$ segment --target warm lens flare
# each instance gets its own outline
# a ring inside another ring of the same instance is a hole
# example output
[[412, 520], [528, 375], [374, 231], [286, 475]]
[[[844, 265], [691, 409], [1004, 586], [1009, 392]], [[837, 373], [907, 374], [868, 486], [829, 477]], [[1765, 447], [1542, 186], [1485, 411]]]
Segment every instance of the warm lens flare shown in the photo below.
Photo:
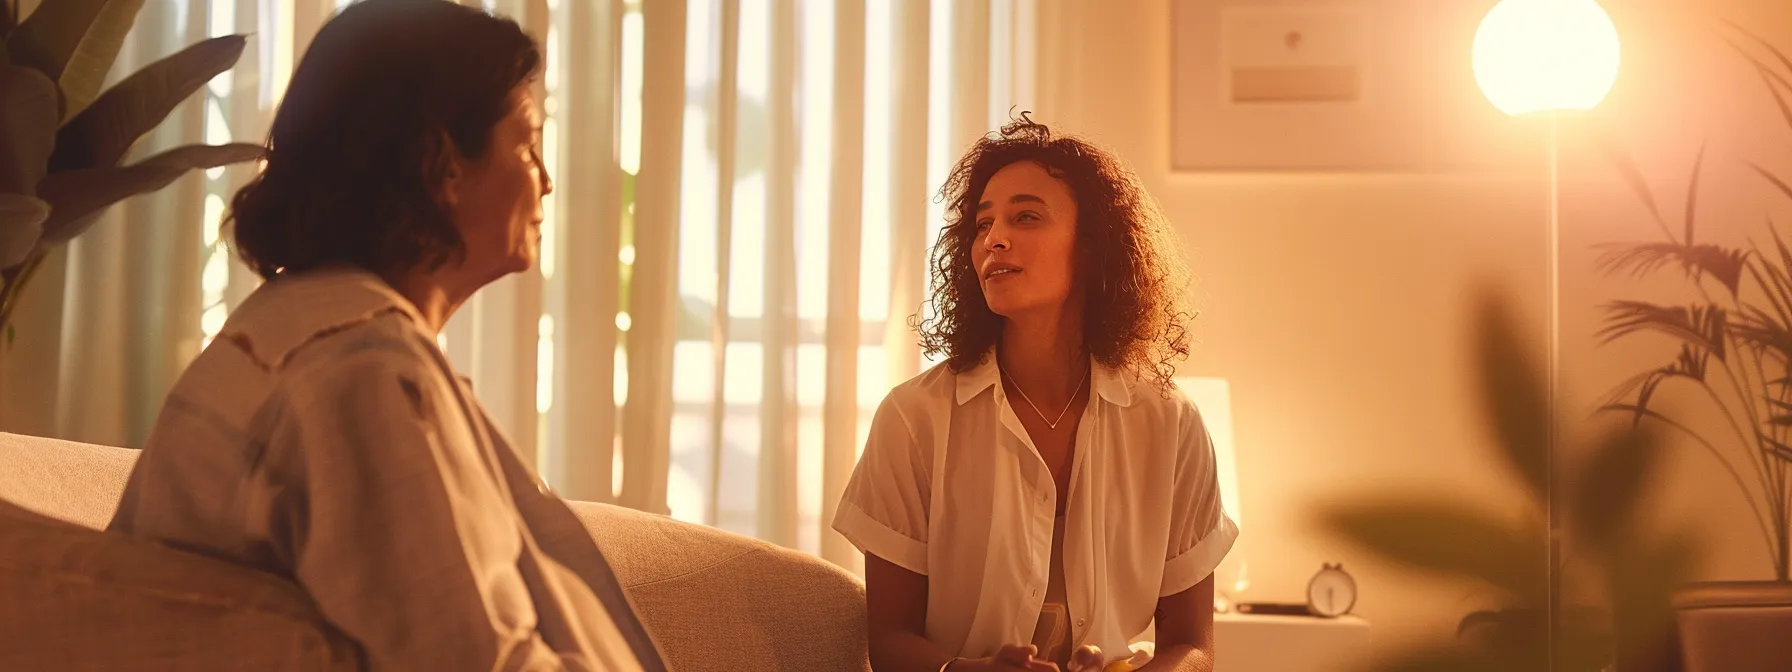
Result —
[[1605, 10], [1594, 0], [1502, 0], [1484, 16], [1473, 43], [1473, 67], [1480, 89], [1495, 107], [1510, 115], [1561, 110], [1585, 110], [1595, 108], [1612, 89], [1620, 68], [1620, 43], [1616, 28]]

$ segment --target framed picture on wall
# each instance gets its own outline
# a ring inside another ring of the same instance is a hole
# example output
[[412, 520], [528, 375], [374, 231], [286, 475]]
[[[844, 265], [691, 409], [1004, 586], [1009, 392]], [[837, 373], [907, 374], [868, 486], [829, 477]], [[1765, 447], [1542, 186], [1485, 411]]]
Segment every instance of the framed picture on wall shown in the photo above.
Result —
[[1473, 32], [1486, 3], [1425, 0], [1173, 0], [1171, 27], [1172, 168], [1181, 171], [1245, 171], [1408, 172], [1509, 164], [1514, 152], [1501, 136], [1510, 123], [1479, 99], [1470, 64]]

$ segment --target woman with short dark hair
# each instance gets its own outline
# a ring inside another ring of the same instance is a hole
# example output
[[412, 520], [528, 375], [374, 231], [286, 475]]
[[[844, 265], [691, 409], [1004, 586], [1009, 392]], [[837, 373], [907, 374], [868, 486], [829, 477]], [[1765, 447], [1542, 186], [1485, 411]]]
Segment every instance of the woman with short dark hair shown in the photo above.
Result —
[[543, 197], [553, 190], [540, 157], [540, 112], [529, 90], [543, 63], [539, 47], [513, 22], [443, 0], [364, 0], [346, 8], [320, 30], [294, 74], [270, 130], [266, 168], [234, 198], [228, 218], [237, 253], [267, 281], [247, 297], [172, 389], [127, 485], [111, 530], [246, 565], [295, 581], [311, 596], [329, 627], [357, 643], [367, 668], [375, 670], [658, 670], [664, 667], [604, 558], [568, 507], [548, 490], [508, 443], [435, 343], [455, 308], [487, 283], [531, 267], [538, 253]]
[[979, 142], [956, 165], [943, 188], [948, 220], [932, 255], [932, 315], [918, 324], [923, 348], [946, 362], [891, 390], [872, 421], [865, 448], [837, 511], [833, 527], [865, 553], [870, 659], [878, 672], [971, 672], [977, 670], [1212, 670], [1212, 573], [1238, 534], [1221, 505], [1212, 446], [1198, 411], [1173, 385], [1174, 361], [1188, 354], [1185, 271], [1170, 228], [1136, 178], [1115, 156], [1081, 139], [1056, 133], [1024, 117]]

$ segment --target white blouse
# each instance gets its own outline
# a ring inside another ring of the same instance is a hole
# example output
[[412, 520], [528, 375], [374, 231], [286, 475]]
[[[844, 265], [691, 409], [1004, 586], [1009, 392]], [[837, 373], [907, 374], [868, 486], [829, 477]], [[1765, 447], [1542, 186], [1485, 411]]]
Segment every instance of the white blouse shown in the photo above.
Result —
[[[875, 415], [864, 451], [838, 509], [833, 528], [864, 552], [929, 577], [925, 637], [958, 657], [992, 656], [1002, 645], [1031, 643], [1047, 589], [1056, 505], [1054, 479], [1006, 398], [993, 354], [977, 367], [956, 375], [943, 363], [890, 391]], [[1063, 569], [1075, 645], [1097, 644], [1110, 662], [1128, 659], [1134, 668], [1150, 660], [1155, 644], [1144, 640], [1159, 598], [1180, 593], [1210, 576], [1234, 543], [1239, 531], [1222, 509], [1212, 446], [1197, 409], [1177, 388], [1163, 393], [1137, 376], [1095, 363], [1091, 397], [1078, 426], [1066, 511]]]

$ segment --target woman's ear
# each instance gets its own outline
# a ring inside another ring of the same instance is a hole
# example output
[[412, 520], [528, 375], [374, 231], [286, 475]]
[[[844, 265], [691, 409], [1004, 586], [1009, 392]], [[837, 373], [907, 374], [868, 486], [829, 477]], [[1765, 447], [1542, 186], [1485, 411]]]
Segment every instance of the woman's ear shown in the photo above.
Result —
[[432, 137], [424, 152], [422, 173], [425, 184], [429, 185], [433, 195], [439, 204], [447, 208], [458, 203], [465, 173], [464, 159], [452, 139], [443, 131]]

